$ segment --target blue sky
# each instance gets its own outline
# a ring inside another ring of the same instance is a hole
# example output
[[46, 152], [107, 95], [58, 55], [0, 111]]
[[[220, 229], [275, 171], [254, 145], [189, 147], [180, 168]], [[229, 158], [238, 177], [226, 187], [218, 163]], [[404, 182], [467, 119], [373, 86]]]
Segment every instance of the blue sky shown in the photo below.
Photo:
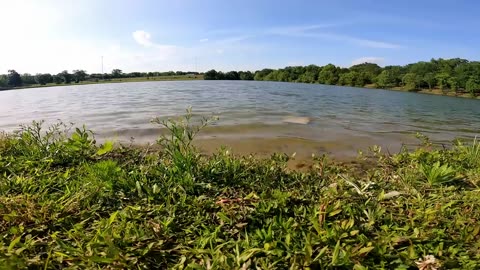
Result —
[[63, 70], [84, 69], [90, 72], [101, 72], [101, 56], [104, 56], [104, 70], [109, 73], [114, 67], [129, 71], [207, 70], [214, 68], [218, 70], [255, 70], [268, 67], [276, 68], [292, 65], [324, 64], [331, 63], [346, 67], [359, 62], [375, 62], [381, 65], [403, 64], [440, 57], [446, 58], [459, 57], [471, 60], [480, 60], [480, 21], [478, 17], [480, 2], [473, 0], [394, 0], [283, 1], [249, 0], [237, 1], [143, 0], [75, 0], [55, 1], [19, 0], [13, 1], [1, 0], [0, 23], [4, 29], [0, 46], [0, 74], [13, 68], [21, 72], [59, 72]]

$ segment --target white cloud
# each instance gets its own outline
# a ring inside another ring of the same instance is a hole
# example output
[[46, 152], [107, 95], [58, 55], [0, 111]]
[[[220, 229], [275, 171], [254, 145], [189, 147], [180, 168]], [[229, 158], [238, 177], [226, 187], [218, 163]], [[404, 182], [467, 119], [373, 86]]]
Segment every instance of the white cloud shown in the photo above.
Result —
[[251, 38], [256, 37], [253, 35], [243, 35], [239, 36], [236, 36], [230, 37], [223, 39], [218, 40], [217, 43], [226, 44], [232, 44], [240, 42]]
[[208, 38], [205, 38], [201, 39], [198, 41], [204, 43], [202, 42], [207, 42], [210, 40]]
[[379, 65], [383, 65], [385, 60], [383, 57], [361, 57], [352, 61], [351, 65], [355, 65], [365, 63], [374, 63]]
[[148, 47], [152, 46], [153, 44], [150, 39], [151, 39], [151, 37], [150, 33], [147, 32], [142, 30], [138, 30], [134, 32], [133, 31], [132, 35], [135, 41], [139, 44], [143, 46]]
[[357, 44], [363, 46], [373, 48], [393, 49], [398, 49], [403, 47], [402, 45], [391, 43], [379, 41], [363, 39], [354, 38], [350, 37], [346, 37], [346, 40]]
[[[368, 39], [328, 32], [320, 32], [317, 30], [333, 28], [342, 24], [314, 24], [312, 25], [279, 27], [260, 30], [252, 34], [247, 34], [241, 35], [237, 33], [237, 36], [227, 38], [222, 40], [223, 43], [234, 43], [258, 36], [265, 36], [272, 35], [292, 37], [315, 38], [347, 42], [364, 47], [380, 49], [400, 49], [405, 47], [402, 45], [383, 41]], [[217, 31], [221, 33], [223, 31]]]
[[219, 49], [215, 51], [219, 54], [223, 54], [224, 52], [224, 50], [223, 49]]
[[267, 34], [286, 35], [294, 35], [299, 33], [303, 33], [309, 31], [321, 29], [326, 28], [330, 28], [338, 25], [334, 24], [315, 24], [313, 25], [295, 26], [279, 27], [268, 29], [265, 31]]
[[[152, 41], [152, 36], [149, 32], [142, 30], [138, 30], [134, 32], [133, 31], [132, 35], [135, 41], [146, 48], [142, 51], [135, 53], [135, 62], [143, 62], [149, 65], [168, 60], [172, 60], [181, 51], [185, 51], [185, 49], [177, 46], [172, 45], [158, 44]], [[154, 69], [158, 71], [158, 68]]]
[[315, 30], [318, 30], [328, 28], [332, 28], [339, 25], [337, 24], [315, 24], [317, 25], [297, 26], [281, 27], [277, 28], [267, 29], [264, 32], [265, 35], [276, 35], [292, 37], [315, 38], [347, 42], [360, 46], [374, 48], [391, 49], [395, 49], [402, 48], [402, 45], [382, 41], [359, 38], [347, 35], [340, 34], [328, 32], [319, 32]]

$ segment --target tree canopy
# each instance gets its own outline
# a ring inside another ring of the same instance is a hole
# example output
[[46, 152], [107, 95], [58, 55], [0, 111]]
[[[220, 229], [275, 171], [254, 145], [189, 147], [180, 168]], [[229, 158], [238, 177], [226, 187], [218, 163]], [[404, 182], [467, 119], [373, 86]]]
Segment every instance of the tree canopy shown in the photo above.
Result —
[[[428, 62], [422, 61], [402, 66], [389, 66], [381, 67], [374, 63], [365, 63], [354, 65], [349, 68], [344, 68], [330, 64], [323, 66], [310, 65], [306, 66], [289, 66], [282, 69], [265, 69], [259, 70], [252, 74], [254, 80], [261, 81], [272, 81], [314, 83], [333, 85], [354, 86], [359, 87], [370, 86], [374, 86], [378, 88], [391, 88], [400, 87], [406, 90], [413, 91], [424, 89], [439, 89], [445, 92], [449, 91], [462, 92], [468, 91], [473, 94], [480, 92], [480, 62], [476, 61], [470, 61], [458, 58], [448, 59], [438, 58]], [[241, 76], [243, 72], [238, 72], [240, 77], [236, 76], [234, 71], [223, 73], [212, 70], [205, 73], [204, 78], [208, 80], [239, 79], [252, 79], [252, 77]]]
[[14, 70], [9, 70], [7, 76], [7, 85], [13, 87], [17, 87], [22, 85], [23, 84], [22, 79], [19, 73]]

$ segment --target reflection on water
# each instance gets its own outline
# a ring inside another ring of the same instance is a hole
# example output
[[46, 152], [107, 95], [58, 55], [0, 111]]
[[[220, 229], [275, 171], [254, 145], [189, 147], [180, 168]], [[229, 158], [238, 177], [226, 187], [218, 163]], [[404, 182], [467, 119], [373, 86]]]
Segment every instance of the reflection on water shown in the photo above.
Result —
[[392, 148], [398, 148], [402, 142], [411, 142], [415, 132], [422, 132], [437, 141], [446, 142], [456, 137], [472, 137], [480, 133], [480, 102], [476, 100], [388, 91], [317, 85], [269, 82], [221, 81], [187, 81], [183, 82], [150, 82], [88, 85], [7, 91], [0, 92], [0, 130], [13, 131], [20, 124], [42, 119], [51, 122], [59, 120], [87, 125], [102, 137], [114, 137], [120, 139], [135, 137], [137, 141], [152, 141], [159, 131], [149, 122], [155, 116], [163, 117], [181, 115], [187, 107], [192, 106], [195, 114], [218, 115], [221, 120], [204, 135], [205, 139], [212, 138], [221, 139], [260, 138], [264, 140], [270, 138], [296, 138], [324, 144], [334, 151], [332, 142], [347, 144], [349, 148], [355, 149], [377, 144]]

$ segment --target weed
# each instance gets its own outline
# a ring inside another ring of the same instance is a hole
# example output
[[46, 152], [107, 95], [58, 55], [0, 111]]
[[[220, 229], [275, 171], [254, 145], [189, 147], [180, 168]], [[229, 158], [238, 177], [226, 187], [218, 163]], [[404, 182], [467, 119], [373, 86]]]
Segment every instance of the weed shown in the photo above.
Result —
[[45, 129], [40, 121], [22, 128], [18, 133], [1, 135], [0, 140], [0, 265], [5, 268], [31, 269], [92, 268], [148, 269], [153, 268], [198, 269], [413, 269], [429, 266], [462, 269], [480, 269], [480, 197], [476, 186], [453, 181], [460, 176], [468, 182], [476, 183], [480, 170], [478, 160], [480, 143], [458, 145], [450, 149], [421, 148], [411, 151], [404, 150], [395, 156], [383, 155], [380, 148], [374, 148], [374, 161], [367, 172], [324, 158], [314, 158], [315, 165], [308, 172], [286, 170], [287, 155], [277, 154], [267, 159], [259, 159], [253, 156], [235, 157], [223, 149], [211, 156], [201, 156], [192, 144], [193, 137], [213, 119], [204, 119], [194, 126], [191, 112], [187, 111], [187, 116], [179, 121], [155, 119], [156, 123], [170, 131], [158, 140], [161, 149], [157, 151], [121, 146], [113, 147], [111, 141], [97, 146], [93, 133], [84, 127], [76, 129], [70, 125], [58, 124]]
[[457, 173], [454, 168], [446, 164], [440, 166], [440, 162], [437, 162], [432, 165], [420, 165], [420, 170], [427, 180], [430, 185], [437, 185], [447, 183], [453, 181], [457, 179], [456, 174], [457, 176]]

